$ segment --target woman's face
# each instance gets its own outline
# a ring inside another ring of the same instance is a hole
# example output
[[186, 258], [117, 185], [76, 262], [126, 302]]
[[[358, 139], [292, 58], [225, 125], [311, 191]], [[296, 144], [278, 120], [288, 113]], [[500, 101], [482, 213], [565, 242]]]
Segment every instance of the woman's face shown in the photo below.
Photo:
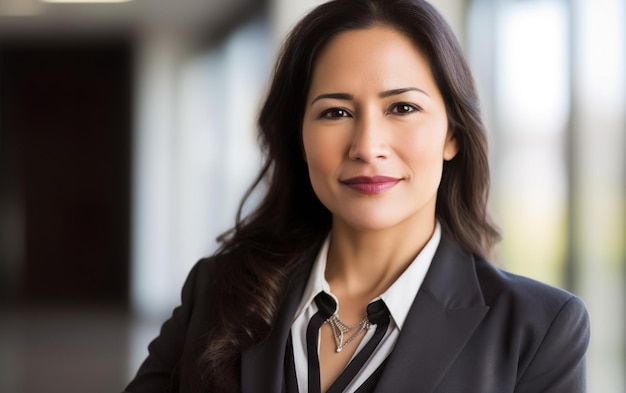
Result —
[[437, 191], [441, 179], [444, 160], [451, 160], [457, 152], [456, 141], [449, 135], [445, 106], [427, 60], [406, 36], [389, 27], [378, 26], [372, 28], [343, 32], [333, 38], [321, 52], [316, 61], [305, 109], [302, 132], [305, 156], [313, 189], [320, 200], [333, 214], [334, 225], [341, 224], [360, 231], [378, 230], [408, 225], [433, 225]]

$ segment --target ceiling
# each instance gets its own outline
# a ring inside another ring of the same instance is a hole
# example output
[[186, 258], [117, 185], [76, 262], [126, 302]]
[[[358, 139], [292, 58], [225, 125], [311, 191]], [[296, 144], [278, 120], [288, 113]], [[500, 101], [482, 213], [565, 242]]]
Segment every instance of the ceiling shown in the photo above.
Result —
[[40, 0], [0, 0], [0, 34], [25, 34], [32, 33], [61, 34], [65, 32], [81, 32], [85, 33], [96, 32], [113, 32], [145, 27], [155, 27], [171, 29], [190, 29], [199, 30], [205, 33], [211, 33], [211, 30], [220, 31], [224, 29], [224, 25], [231, 23], [247, 11], [263, 4], [263, 1], [255, 0], [134, 0], [123, 3], [97, 4], [78, 4], [45, 3]]

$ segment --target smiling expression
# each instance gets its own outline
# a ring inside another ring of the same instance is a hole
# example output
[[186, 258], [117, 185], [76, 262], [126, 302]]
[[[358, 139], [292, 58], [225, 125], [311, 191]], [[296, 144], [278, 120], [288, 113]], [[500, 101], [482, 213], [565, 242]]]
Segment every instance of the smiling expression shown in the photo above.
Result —
[[332, 38], [317, 57], [307, 98], [302, 127], [303, 147], [312, 186], [317, 196], [333, 215], [333, 226], [342, 225], [362, 231], [400, 228], [404, 225], [434, 225], [437, 189], [441, 180], [444, 160], [451, 160], [457, 152], [456, 141], [449, 135], [445, 105], [427, 60], [409, 38], [390, 27], [376, 26], [371, 28], [343, 32]]

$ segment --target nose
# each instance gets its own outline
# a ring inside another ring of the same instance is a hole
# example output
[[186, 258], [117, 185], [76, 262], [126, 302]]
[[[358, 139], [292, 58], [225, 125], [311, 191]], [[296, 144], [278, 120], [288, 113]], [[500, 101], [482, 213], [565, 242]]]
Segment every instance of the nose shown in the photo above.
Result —
[[352, 138], [348, 156], [350, 159], [364, 162], [372, 162], [378, 159], [386, 159], [389, 155], [389, 146], [386, 139], [387, 138], [383, 122], [377, 119], [373, 116], [365, 116], [355, 119]]

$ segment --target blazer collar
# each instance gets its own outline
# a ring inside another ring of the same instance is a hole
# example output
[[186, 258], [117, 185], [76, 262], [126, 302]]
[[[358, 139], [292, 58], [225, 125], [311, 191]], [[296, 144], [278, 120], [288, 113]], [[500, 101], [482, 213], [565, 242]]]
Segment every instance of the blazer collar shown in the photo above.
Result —
[[[405, 323], [374, 392], [413, 391], [416, 385], [420, 387], [420, 392], [432, 392], [441, 380], [474, 331], [489, 309], [484, 302], [476, 274], [473, 256], [462, 251], [453, 242], [442, 236], [440, 244], [424, 281], [411, 307]], [[284, 301], [279, 310], [274, 328], [266, 340], [244, 351], [241, 360], [241, 384], [243, 393], [259, 392], [259, 387], [268, 392], [279, 392], [283, 391], [285, 348], [291, 325], [315, 256], [297, 270], [286, 292]]]
[[476, 274], [473, 256], [460, 250], [457, 245], [442, 235], [441, 243], [422, 286], [411, 307], [405, 323], [374, 392], [413, 391], [417, 385], [420, 392], [432, 392], [440, 382], [447, 370], [464, 347], [474, 331], [489, 309], [485, 304]]
[[241, 359], [241, 393], [255, 393], [259, 391], [277, 393], [283, 391], [284, 377], [284, 366], [286, 345], [293, 318], [305, 287], [314, 260], [312, 256], [297, 269], [287, 289], [282, 303], [277, 315], [274, 327], [266, 340], [242, 352]]

